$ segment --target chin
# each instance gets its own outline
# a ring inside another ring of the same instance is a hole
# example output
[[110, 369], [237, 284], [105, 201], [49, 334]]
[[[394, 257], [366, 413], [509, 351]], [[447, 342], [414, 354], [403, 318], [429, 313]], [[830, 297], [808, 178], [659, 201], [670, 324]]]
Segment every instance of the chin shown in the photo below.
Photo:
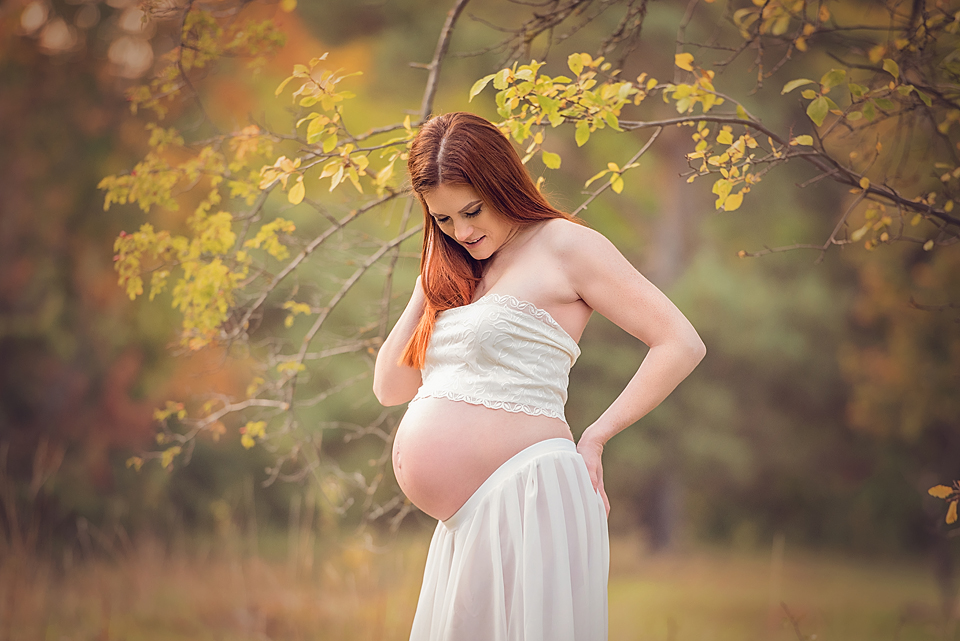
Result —
[[490, 257], [493, 252], [489, 250], [488, 252], [486, 239], [475, 246], [471, 246], [463, 243], [461, 245], [470, 255], [473, 258], [477, 260], [482, 260]]

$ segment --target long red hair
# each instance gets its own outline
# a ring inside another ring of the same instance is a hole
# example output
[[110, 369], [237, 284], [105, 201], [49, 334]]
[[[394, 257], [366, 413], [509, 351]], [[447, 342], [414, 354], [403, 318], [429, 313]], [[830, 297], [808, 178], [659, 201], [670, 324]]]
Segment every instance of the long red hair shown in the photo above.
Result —
[[570, 215], [553, 208], [538, 190], [509, 140], [491, 122], [468, 112], [452, 112], [432, 119], [423, 124], [413, 141], [408, 158], [408, 170], [413, 191], [417, 194], [424, 211], [424, 227], [421, 260], [421, 282], [426, 298], [423, 314], [400, 359], [401, 364], [422, 369], [428, 344], [439, 312], [470, 303], [483, 273], [483, 263], [471, 257], [465, 248], [444, 233], [430, 213], [423, 195], [440, 185], [468, 185], [475, 190], [483, 202], [516, 224], [527, 225], [554, 218], [573, 219]]

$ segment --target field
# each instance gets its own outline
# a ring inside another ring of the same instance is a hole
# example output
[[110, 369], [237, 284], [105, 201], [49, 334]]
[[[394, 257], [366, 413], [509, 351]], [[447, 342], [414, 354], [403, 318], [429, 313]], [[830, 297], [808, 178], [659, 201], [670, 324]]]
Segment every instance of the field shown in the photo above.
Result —
[[[265, 640], [403, 640], [407, 638], [426, 550], [428, 534], [404, 537], [380, 550], [358, 543], [324, 555], [319, 544], [310, 553], [270, 559], [241, 553], [244, 542], [236, 539], [169, 549], [144, 541], [104, 559], [47, 564], [21, 556], [4, 559], [0, 568], [0, 641], [168, 641], [177, 639], [230, 641]], [[610, 587], [610, 641], [646, 640], [669, 641], [783, 640], [826, 641], [934, 640], [956, 637], [942, 624], [937, 590], [928, 565], [920, 560], [871, 561], [791, 550], [782, 546], [748, 553], [702, 548], [650, 556], [631, 538], [613, 539]]]

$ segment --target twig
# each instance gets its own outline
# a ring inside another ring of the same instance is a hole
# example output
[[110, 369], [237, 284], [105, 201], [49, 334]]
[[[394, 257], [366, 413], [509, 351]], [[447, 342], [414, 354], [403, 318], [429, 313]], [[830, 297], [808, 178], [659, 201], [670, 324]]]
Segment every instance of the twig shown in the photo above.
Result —
[[[581, 212], [586, 209], [591, 202], [612, 185], [613, 179], [611, 178], [602, 186], [591, 194], [571, 215], [576, 216]], [[641, 149], [627, 162], [625, 166], [629, 166], [638, 160], [650, 147], [662, 131], [662, 127], [658, 127]], [[617, 176], [623, 174], [622, 170]]]

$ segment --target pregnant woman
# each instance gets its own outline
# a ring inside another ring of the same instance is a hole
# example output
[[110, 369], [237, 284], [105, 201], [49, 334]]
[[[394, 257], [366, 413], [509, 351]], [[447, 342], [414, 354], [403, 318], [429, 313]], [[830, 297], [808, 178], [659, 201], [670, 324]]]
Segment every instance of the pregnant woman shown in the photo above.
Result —
[[[409, 302], [377, 356], [373, 391], [384, 406], [410, 402], [396, 434], [392, 461], [400, 487], [416, 506], [439, 521], [431, 543], [411, 636], [412, 641], [590, 641], [607, 639], [608, 503], [603, 486], [601, 456], [605, 442], [657, 406], [704, 357], [705, 347], [686, 317], [603, 237], [550, 205], [533, 184], [511, 143], [489, 121], [462, 111], [436, 117], [424, 124], [413, 142], [408, 162], [412, 188], [423, 206], [425, 224], [420, 274]], [[578, 341], [592, 312], [599, 312], [650, 347], [639, 369], [615, 402], [575, 442], [564, 415], [569, 370], [579, 355]]]

